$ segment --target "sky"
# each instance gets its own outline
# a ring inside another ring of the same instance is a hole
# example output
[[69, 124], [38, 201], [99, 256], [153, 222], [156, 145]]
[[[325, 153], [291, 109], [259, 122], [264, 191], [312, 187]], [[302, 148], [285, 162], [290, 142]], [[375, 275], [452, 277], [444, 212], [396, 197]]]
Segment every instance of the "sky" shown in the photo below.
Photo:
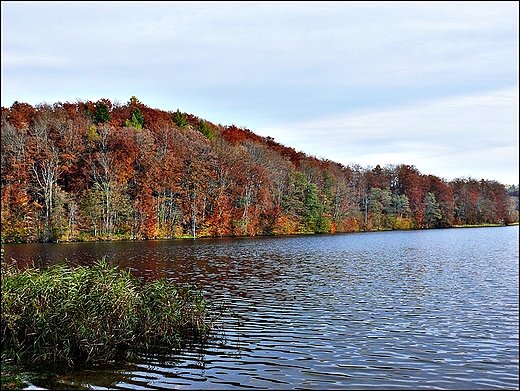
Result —
[[151, 108], [189, 113], [216, 124], [244, 127], [259, 135], [272, 137], [279, 143], [310, 155], [348, 165], [369, 167], [404, 164], [414, 165], [421, 173], [435, 175], [448, 181], [459, 178], [496, 180], [504, 184], [519, 184], [519, 2], [329, 2], [323, 1], [225, 2], [26, 2], [1, 1], [2, 56], [1, 105], [8, 108], [16, 101], [32, 104], [85, 101], [105, 98], [124, 104], [133, 96]]

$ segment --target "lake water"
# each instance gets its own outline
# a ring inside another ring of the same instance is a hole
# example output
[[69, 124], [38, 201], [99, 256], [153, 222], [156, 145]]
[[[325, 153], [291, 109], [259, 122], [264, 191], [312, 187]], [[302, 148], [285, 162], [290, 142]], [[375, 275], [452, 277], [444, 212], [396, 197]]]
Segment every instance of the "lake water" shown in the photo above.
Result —
[[179, 352], [167, 357], [148, 357], [132, 365], [71, 371], [66, 368], [49, 372], [46, 379], [35, 380], [29, 388], [94, 389], [347, 389], [460, 389], [519, 388], [519, 227], [506, 227], [380, 232], [354, 234], [104, 243], [5, 245], [5, 259], [17, 258], [21, 263], [36, 260], [43, 264], [66, 258], [72, 263], [90, 263], [102, 256], [146, 279], [166, 277], [177, 283], [200, 286], [209, 302], [223, 303], [236, 315], [222, 318], [224, 338], [196, 351]]

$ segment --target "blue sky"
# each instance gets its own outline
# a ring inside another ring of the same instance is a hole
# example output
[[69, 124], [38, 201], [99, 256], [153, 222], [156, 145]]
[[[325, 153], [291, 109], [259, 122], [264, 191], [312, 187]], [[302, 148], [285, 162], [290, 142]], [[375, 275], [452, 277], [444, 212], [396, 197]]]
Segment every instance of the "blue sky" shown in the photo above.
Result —
[[519, 2], [138, 2], [20, 2], [2, 1], [2, 106], [9, 107], [15, 101], [37, 104], [106, 98], [125, 104], [133, 95], [150, 107], [171, 111], [179, 109], [217, 124], [245, 127], [262, 136], [271, 136], [278, 142], [317, 157], [365, 167], [392, 164], [414, 164], [422, 173], [436, 175], [447, 180], [463, 177], [497, 180], [505, 184], [518, 183], [519, 127]]

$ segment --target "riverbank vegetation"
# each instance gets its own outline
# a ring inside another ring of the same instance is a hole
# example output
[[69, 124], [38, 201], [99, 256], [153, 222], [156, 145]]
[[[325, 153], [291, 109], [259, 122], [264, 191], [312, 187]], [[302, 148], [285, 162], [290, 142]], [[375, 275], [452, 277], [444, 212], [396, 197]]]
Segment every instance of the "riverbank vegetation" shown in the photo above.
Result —
[[218, 318], [218, 311], [210, 309], [201, 292], [191, 287], [179, 287], [163, 279], [144, 284], [128, 272], [116, 267], [110, 267], [104, 259], [91, 266], [70, 267], [65, 264], [57, 264], [44, 269], [27, 268], [22, 270], [11, 264], [2, 261], [1, 279], [2, 293], [1, 331], [2, 353], [2, 362], [43, 363], [66, 363], [71, 366], [86, 365], [133, 359], [146, 352], [166, 352], [185, 347], [192, 343], [203, 343], [212, 333]]
[[492, 180], [463, 178], [447, 181], [436, 176], [421, 173], [413, 166], [404, 164], [369, 167], [349, 166], [311, 156], [275, 142], [273, 138], [258, 136], [248, 129], [215, 124], [187, 113], [152, 109], [133, 97], [126, 103], [111, 102], [107, 99], [36, 105], [16, 102], [9, 108], [2, 107], [1, 128], [1, 242], [90, 241], [101, 240], [175, 238], [349, 232], [367, 230], [436, 228], [460, 225], [509, 224], [518, 220], [518, 186], [507, 186]]
[[2, 358], [1, 369], [1, 390], [21, 390], [27, 386], [27, 382], [23, 378], [23, 377], [18, 374], [18, 370], [14, 367], [8, 362], [4, 362]]

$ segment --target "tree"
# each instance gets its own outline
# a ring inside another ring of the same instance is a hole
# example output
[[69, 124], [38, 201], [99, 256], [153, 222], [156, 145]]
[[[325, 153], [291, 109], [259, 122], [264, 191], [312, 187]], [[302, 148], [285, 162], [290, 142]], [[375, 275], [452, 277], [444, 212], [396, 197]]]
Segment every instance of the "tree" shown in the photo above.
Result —
[[392, 202], [394, 211], [397, 215], [397, 217], [401, 218], [408, 217], [408, 216], [411, 211], [409, 206], [409, 202], [407, 196], [403, 194], [399, 195], [397, 195], [392, 197]]
[[144, 117], [141, 113], [140, 109], [138, 108], [134, 108], [132, 112], [132, 116], [131, 119], [127, 119], [125, 124], [127, 126], [136, 128], [137, 130], [141, 130], [144, 124]]
[[1, 230], [2, 242], [22, 242], [35, 240], [34, 221], [34, 207], [31, 192], [30, 157], [27, 152], [28, 135], [26, 127], [18, 128], [8, 121], [8, 116], [2, 115], [1, 136], [1, 214]]
[[177, 111], [173, 114], [172, 118], [172, 122], [178, 127], [182, 129], [188, 129], [188, 123], [186, 117], [184, 113], [181, 113], [179, 109], [177, 109]]
[[434, 228], [438, 227], [442, 216], [441, 212], [435, 198], [435, 194], [428, 192], [425, 199], [425, 208], [424, 217], [423, 221], [426, 228]]
[[207, 203], [209, 197], [208, 190], [210, 179], [215, 173], [210, 167], [214, 167], [214, 154], [210, 146], [200, 133], [192, 131], [188, 131], [178, 137], [175, 145], [178, 155], [182, 156], [183, 164], [179, 180], [181, 189], [183, 213], [188, 230], [193, 237], [197, 238], [197, 232], [204, 223]]
[[368, 222], [369, 212], [369, 192], [370, 187], [368, 178], [369, 174], [369, 171], [356, 164], [353, 168], [352, 178], [350, 180], [350, 187], [355, 199], [356, 203], [356, 207], [359, 211], [360, 216], [358, 218], [362, 219], [362, 224], [365, 230], [368, 228], [369, 220]]
[[397, 180], [396, 189], [398, 190], [398, 194], [404, 194], [407, 196], [416, 226], [421, 226], [424, 217], [425, 207], [424, 201], [428, 188], [428, 182], [425, 176], [419, 172], [415, 166], [401, 165], [396, 168], [397, 176]]
[[[103, 197], [100, 203], [102, 210], [102, 221], [103, 219], [102, 232], [105, 235], [110, 236], [113, 230], [115, 221], [115, 211], [114, 207], [117, 197], [115, 193], [119, 166], [113, 152], [110, 147], [110, 140], [115, 130], [112, 126], [105, 125], [98, 128], [99, 135], [99, 139], [96, 143], [96, 149], [87, 158], [87, 162], [89, 166], [90, 179], [92, 180], [94, 187], [97, 191], [89, 192], [89, 196], [93, 197], [98, 196]], [[96, 207], [97, 203], [93, 200], [88, 204]], [[96, 216], [100, 215], [96, 212]]]
[[508, 214], [507, 218], [506, 223], [518, 222], [519, 216], [519, 187], [512, 184], [507, 190], [507, 206]]
[[453, 190], [454, 202], [455, 202], [454, 213], [454, 218], [457, 224], [477, 224], [478, 222], [477, 200], [480, 192], [479, 186], [479, 182], [472, 178], [458, 178], [451, 182], [450, 184]]
[[196, 129], [206, 136], [207, 139], [208, 137], [208, 140], [212, 141], [215, 139], [215, 135], [213, 131], [208, 125], [206, 121], [202, 120], [200, 120], [196, 127]]
[[38, 189], [38, 193], [43, 199], [44, 209], [43, 207], [44, 217], [42, 240], [46, 242], [51, 240], [52, 226], [52, 215], [54, 204], [54, 198], [57, 188], [56, 188], [58, 180], [63, 168], [61, 161], [61, 152], [58, 148], [51, 134], [53, 123], [53, 112], [51, 107], [47, 105], [41, 105], [38, 109], [34, 124], [31, 130], [31, 167], [36, 188]]
[[305, 208], [305, 226], [307, 231], [315, 233], [315, 232], [324, 233], [328, 231], [329, 227], [328, 221], [324, 218], [323, 213], [324, 208], [319, 196], [317, 186], [313, 183], [308, 183], [305, 192], [304, 206]]
[[377, 188], [371, 188], [370, 192], [369, 201], [372, 218], [372, 221], [376, 229], [380, 230], [383, 215], [390, 210], [391, 204], [392, 199], [390, 190]]
[[18, 129], [26, 128], [31, 125], [34, 119], [36, 111], [34, 107], [26, 103], [14, 102], [10, 109], [8, 114], [9, 116], [8, 120], [11, 125]]
[[299, 232], [304, 233], [326, 232], [329, 228], [329, 222], [324, 219], [323, 212], [323, 204], [319, 196], [317, 187], [314, 183], [310, 183], [302, 172], [297, 171], [293, 171], [290, 176], [290, 181], [288, 194], [284, 198], [284, 208], [287, 214], [299, 224]]
[[141, 103], [137, 97], [136, 96], [132, 96], [129, 101], [127, 105], [132, 107], [134, 106], [141, 105]]
[[96, 124], [102, 124], [106, 123], [110, 121], [110, 114], [108, 106], [104, 101], [100, 101], [96, 104], [95, 108], [94, 119]]

